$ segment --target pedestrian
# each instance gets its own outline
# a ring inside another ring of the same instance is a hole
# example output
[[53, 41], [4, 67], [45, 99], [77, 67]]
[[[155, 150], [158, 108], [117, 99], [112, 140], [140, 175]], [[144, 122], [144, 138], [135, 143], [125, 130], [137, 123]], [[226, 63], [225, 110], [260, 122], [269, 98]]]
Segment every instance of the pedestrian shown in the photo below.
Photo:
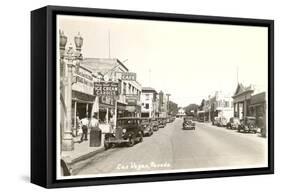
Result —
[[88, 139], [87, 135], [88, 137], [88, 129], [89, 121], [87, 117], [86, 117], [82, 119], [81, 120], [82, 130], [82, 134], [81, 138], [80, 143], [84, 141], [84, 140], [87, 141]]

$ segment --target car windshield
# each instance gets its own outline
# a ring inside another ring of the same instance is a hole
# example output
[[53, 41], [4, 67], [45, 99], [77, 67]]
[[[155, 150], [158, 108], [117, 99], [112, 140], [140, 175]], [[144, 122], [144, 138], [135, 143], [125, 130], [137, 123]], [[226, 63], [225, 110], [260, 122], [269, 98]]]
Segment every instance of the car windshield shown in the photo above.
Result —
[[247, 122], [251, 124], [255, 124], [256, 121], [255, 118], [249, 118], [248, 117]]
[[148, 124], [149, 122], [149, 120], [147, 119], [143, 119], [141, 123], [144, 124]]
[[119, 120], [118, 123], [120, 125], [135, 124], [137, 123], [137, 120], [133, 119], [124, 120], [126, 119], [122, 120]]

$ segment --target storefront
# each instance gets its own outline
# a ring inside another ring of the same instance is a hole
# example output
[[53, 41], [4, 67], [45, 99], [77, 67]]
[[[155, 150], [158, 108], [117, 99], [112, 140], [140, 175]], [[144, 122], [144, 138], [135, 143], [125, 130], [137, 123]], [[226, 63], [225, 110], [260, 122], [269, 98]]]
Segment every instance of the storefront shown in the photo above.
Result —
[[107, 124], [113, 119], [114, 115], [115, 101], [113, 97], [109, 96], [100, 96], [99, 99], [99, 122], [102, 123]]
[[73, 76], [75, 81], [72, 86], [72, 125], [74, 133], [76, 133], [78, 129], [79, 125], [77, 124], [78, 120], [86, 117], [90, 117], [90, 115], [95, 97], [93, 94], [93, 85], [94, 79], [91, 71], [81, 66], [80, 66], [75, 69]]
[[258, 127], [263, 128], [265, 128], [266, 124], [266, 107], [265, 92], [263, 92], [252, 96], [250, 101], [249, 108], [249, 112], [250, 116], [252, 116], [256, 117]]
[[126, 106], [125, 116], [128, 117], [141, 117], [142, 115], [141, 110], [141, 106], [140, 99], [138, 95], [127, 95], [126, 98], [127, 105]]
[[127, 113], [126, 108], [126, 104], [125, 103], [117, 102], [117, 118], [125, 117], [126, 115], [126, 111]]
[[237, 88], [236, 89], [235, 94], [231, 97], [233, 98], [234, 110], [234, 117], [236, 117], [240, 119], [244, 119], [245, 117], [249, 115], [249, 108], [251, 97], [251, 96], [254, 91], [251, 86], [247, 87], [245, 87], [241, 84], [238, 84]]

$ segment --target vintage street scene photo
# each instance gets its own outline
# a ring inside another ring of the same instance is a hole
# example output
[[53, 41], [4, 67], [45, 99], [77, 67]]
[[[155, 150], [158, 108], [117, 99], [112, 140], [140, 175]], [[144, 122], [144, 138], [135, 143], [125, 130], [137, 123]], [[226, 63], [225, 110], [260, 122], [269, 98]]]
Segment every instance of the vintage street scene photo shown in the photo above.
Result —
[[57, 97], [56, 149], [57, 179], [67, 179], [184, 172], [255, 168], [268, 166], [268, 27], [162, 21], [134, 19], [58, 15], [56, 19], [57, 23], [56, 39]]

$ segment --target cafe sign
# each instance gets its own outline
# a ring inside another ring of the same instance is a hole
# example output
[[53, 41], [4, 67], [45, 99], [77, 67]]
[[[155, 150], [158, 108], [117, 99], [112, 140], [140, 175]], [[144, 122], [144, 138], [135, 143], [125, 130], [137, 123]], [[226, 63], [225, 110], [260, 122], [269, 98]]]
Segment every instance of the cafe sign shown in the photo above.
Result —
[[117, 96], [118, 94], [118, 83], [116, 82], [95, 82], [94, 85], [94, 95], [101, 96]]
[[128, 72], [122, 72], [121, 75], [121, 80], [130, 81], [136, 81], [136, 73]]

